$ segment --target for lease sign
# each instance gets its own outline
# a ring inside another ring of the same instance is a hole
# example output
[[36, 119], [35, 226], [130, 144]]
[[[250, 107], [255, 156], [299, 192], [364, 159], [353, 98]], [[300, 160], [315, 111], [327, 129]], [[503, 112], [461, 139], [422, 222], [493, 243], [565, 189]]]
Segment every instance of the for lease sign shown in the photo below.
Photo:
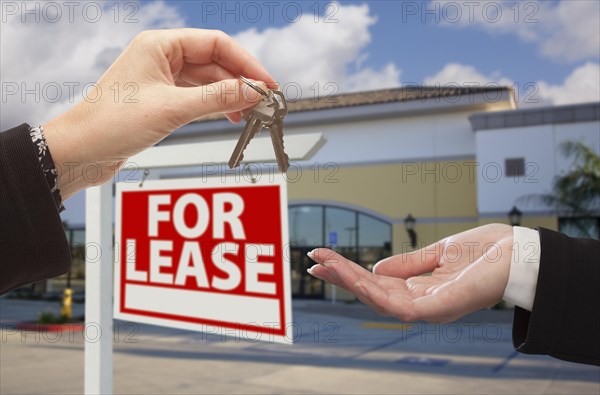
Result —
[[215, 328], [226, 328], [237, 331], [234, 335], [259, 340], [289, 342], [291, 334], [286, 334], [286, 323], [291, 323], [291, 307], [288, 240], [287, 193], [283, 176], [278, 175], [251, 183], [239, 178], [187, 179], [148, 181], [141, 186], [131, 183], [119, 183], [116, 190], [115, 263], [114, 318], [185, 329], [214, 332]]

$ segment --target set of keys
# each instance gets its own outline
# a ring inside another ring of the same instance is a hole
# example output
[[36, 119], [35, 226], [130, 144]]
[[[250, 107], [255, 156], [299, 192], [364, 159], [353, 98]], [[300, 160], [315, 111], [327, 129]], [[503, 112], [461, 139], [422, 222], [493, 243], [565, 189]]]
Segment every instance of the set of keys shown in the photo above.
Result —
[[231, 169], [238, 167], [243, 158], [243, 154], [251, 139], [256, 135], [264, 128], [269, 129], [278, 167], [281, 172], [286, 172], [289, 166], [289, 159], [284, 149], [283, 133], [284, 125], [283, 120], [287, 112], [287, 104], [283, 93], [277, 90], [269, 90], [267, 92], [251, 81], [240, 75], [240, 79], [246, 84], [263, 96], [261, 101], [245, 113], [246, 124], [228, 163]]

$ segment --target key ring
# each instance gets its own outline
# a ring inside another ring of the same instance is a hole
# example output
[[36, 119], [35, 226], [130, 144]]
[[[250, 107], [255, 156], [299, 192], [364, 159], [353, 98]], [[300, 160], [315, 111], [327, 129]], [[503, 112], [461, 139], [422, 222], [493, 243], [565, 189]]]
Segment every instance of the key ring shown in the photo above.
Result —
[[241, 76], [239, 77], [242, 81], [260, 94], [264, 96], [265, 97], [269, 97], [269, 95], [261, 88], [256, 84], [243, 76], [239, 75]]

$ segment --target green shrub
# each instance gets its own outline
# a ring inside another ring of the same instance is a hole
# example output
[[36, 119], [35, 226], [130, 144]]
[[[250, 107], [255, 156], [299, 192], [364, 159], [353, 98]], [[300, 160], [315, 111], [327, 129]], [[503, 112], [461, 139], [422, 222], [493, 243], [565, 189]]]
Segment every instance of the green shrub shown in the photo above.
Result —
[[46, 310], [48, 311], [41, 312], [38, 316], [38, 323], [43, 324], [62, 324], [67, 323], [70, 321], [68, 316], [64, 315], [56, 315], [51, 311]]

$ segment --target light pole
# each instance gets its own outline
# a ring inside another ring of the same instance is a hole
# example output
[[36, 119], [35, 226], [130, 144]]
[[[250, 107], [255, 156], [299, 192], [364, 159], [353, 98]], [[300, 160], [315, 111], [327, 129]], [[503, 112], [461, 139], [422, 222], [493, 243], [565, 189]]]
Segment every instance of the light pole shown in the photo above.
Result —
[[410, 241], [411, 246], [414, 250], [415, 249], [417, 244], [417, 235], [415, 229], [416, 219], [409, 213], [407, 217], [404, 220], [405, 227], [407, 231]]
[[509, 211], [508, 215], [511, 226], [520, 226], [522, 217], [522, 213], [516, 206], [512, 206], [514, 207]]

